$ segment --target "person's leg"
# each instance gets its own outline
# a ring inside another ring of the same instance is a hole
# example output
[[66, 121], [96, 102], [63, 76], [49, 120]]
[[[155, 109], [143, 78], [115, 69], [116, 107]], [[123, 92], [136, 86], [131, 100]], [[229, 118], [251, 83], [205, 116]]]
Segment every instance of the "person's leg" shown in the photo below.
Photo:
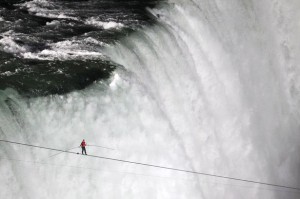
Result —
[[84, 148], [84, 147], [82, 147], [82, 154], [83, 156]]
[[87, 155], [85, 146], [84, 149], [85, 155]]

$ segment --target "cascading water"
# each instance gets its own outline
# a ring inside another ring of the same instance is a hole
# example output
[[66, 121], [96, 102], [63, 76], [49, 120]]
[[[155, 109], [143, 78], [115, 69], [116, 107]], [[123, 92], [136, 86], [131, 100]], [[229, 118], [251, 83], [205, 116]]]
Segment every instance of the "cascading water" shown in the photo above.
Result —
[[[102, 53], [119, 65], [108, 80], [99, 80], [83, 90], [61, 95], [49, 95], [44, 97], [24, 98], [12, 89], [1, 90], [0, 99], [1, 138], [11, 140], [62, 149], [68, 149], [76, 146], [84, 138], [89, 144], [108, 146], [117, 150], [107, 150], [88, 146], [88, 154], [95, 154], [108, 157], [237, 178], [295, 187], [300, 187], [299, 171], [300, 161], [298, 153], [300, 148], [299, 125], [300, 84], [298, 63], [300, 63], [298, 41], [299, 30], [297, 9], [300, 5], [296, 0], [285, 2], [273, 0], [263, 1], [213, 1], [209, 0], [187, 1], [173, 0], [166, 4], [149, 10], [158, 20], [157, 24], [134, 33], [115, 44], [106, 46]], [[288, 199], [299, 198], [299, 192], [286, 189], [185, 173], [80, 156], [62, 154], [52, 157], [53, 152], [1, 143], [0, 148], [1, 198], [150, 198], [196, 198], [265, 198], [283, 198]]]

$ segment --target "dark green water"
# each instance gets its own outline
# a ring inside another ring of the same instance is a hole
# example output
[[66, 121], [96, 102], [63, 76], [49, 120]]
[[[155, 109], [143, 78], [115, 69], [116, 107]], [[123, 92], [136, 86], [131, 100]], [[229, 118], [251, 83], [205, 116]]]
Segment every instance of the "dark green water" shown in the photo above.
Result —
[[155, 6], [157, 2], [152, 0], [146, 1], [138, 1], [130, 0], [126, 1], [114, 0], [78, 0], [72, 1], [64, 0], [32, 1], [16, 0], [12, 1], [4, 0], [0, 4], [0, 89], [12, 88], [16, 90], [21, 94], [27, 96], [37, 96], [53, 94], [61, 94], [69, 92], [73, 90], [82, 89], [96, 81], [110, 77], [110, 74], [117, 66], [102, 55], [101, 51], [104, 46], [117, 42], [119, 39], [128, 35], [140, 28], [155, 23], [152, 17], [146, 12], [146, 8]]

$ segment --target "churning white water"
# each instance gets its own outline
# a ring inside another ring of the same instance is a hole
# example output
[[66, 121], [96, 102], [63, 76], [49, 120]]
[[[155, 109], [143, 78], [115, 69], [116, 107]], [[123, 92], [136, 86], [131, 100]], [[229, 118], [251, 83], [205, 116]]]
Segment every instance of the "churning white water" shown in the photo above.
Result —
[[[121, 66], [115, 71], [109, 82], [97, 82], [87, 89], [62, 96], [50, 96], [27, 100], [20, 97], [12, 90], [1, 92], [1, 138], [54, 148], [67, 149], [78, 146], [83, 138], [88, 144], [109, 147], [115, 150], [93, 147], [87, 147], [87, 153], [91, 154], [176, 168], [294, 187], [300, 187], [300, 152], [300, 117], [299, 110], [300, 106], [299, 35], [300, 2], [293, 0], [287, 2], [274, 0], [231, 1], [211, 0], [186, 1], [174, 0], [167, 5], [150, 11], [158, 17], [159, 24], [135, 33], [114, 46], [108, 47], [104, 53]], [[169, 198], [202, 199], [234, 198], [295, 199], [300, 197], [299, 192], [286, 189], [184, 173], [87, 157], [65, 154], [49, 157], [56, 152], [13, 145], [1, 144], [0, 156], [1, 160], [0, 172], [1, 176], [0, 197], [32, 199], [43, 198], [119, 198], [138, 199]], [[77, 147], [73, 152], [81, 152]]]

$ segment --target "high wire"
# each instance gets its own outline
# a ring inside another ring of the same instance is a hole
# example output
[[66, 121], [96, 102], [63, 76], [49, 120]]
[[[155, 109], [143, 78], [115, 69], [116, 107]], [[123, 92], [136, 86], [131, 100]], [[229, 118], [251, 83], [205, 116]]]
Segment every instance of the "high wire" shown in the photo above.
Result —
[[[300, 191], [300, 188], [282, 185], [275, 184], [262, 182], [237, 178], [219, 175], [211, 174], [200, 172], [182, 169], [175, 168], [162, 166], [151, 164], [137, 162], [113, 158], [106, 157], [102, 156], [90, 155], [83, 155], [86, 156], [96, 158], [109, 160], [127, 163], [145, 166], [152, 167], [169, 170], [188, 173], [193, 174], [219, 178], [232, 180], [237, 181], [250, 183], [264, 185], [275, 187], [290, 189]], [[23, 143], [5, 140], [0, 139], [0, 142], [3, 142], [13, 144], [21, 145], [30, 147], [43, 149], [60, 152], [63, 152], [71, 154], [79, 154], [79, 153], [63, 150], [46, 147], [38, 146], [30, 144]]]
[[[71, 165], [55, 164], [42, 162], [34, 161], [22, 160], [18, 159], [6, 158], [0, 156], [0, 159], [8, 160], [20, 163], [27, 163], [36, 165], [40, 165], [56, 167], [64, 167], [69, 168], [86, 170], [95, 171], [104, 171], [120, 173], [134, 175], [147, 177], [158, 178], [166, 180], [173, 180], [190, 181], [194, 182], [194, 181], [190, 179], [186, 179], [173, 177], [160, 176], [147, 174], [138, 173], [130, 172], [115, 170], [106, 170], [93, 168], [78, 166]], [[201, 182], [204, 183], [213, 184], [217, 184], [225, 186], [231, 186], [243, 188], [253, 188], [245, 185], [229, 184], [218, 182]], [[298, 193], [297, 191], [291, 190], [273, 189], [268, 187], [268, 188], [259, 187], [260, 190], [272, 191], [276, 191], [294, 193]]]
[[58, 153], [52, 155], [47, 158], [51, 158], [65, 152], [65, 151], [69, 151], [80, 147], [81, 146], [78, 146], [71, 148], [64, 151], [62, 151]]
[[[81, 146], [77, 146], [66, 150], [64, 150], [58, 153], [52, 155], [47, 158], [51, 158], [67, 151], [69, 151], [75, 149], [80, 147]], [[95, 147], [102, 148], [110, 150], [115, 150], [115, 149], [107, 147], [100, 146], [96, 145], [86, 145], [89, 146]]]

